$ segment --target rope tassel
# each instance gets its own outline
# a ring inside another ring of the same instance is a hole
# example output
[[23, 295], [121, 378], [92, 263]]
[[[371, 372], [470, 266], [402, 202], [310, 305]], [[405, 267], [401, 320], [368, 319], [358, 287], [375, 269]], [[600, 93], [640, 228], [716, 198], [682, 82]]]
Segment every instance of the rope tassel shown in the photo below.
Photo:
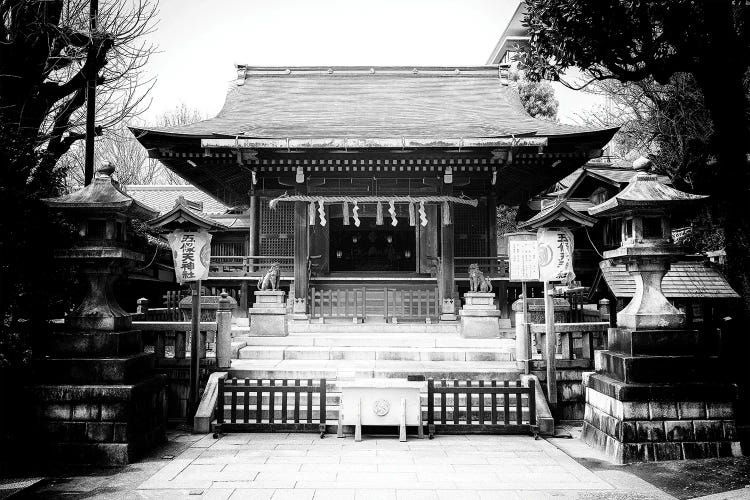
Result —
[[313, 201], [309, 203], [308, 210], [308, 221], [310, 226], [314, 226], [316, 217], [315, 212], [316, 214], [315, 202]]
[[327, 222], [325, 212], [323, 199], [319, 199], [318, 202], [318, 211], [320, 218], [320, 222], [321, 226], [326, 226]]
[[409, 203], [409, 225], [412, 226], [416, 226], [416, 221], [415, 208], [414, 203]]
[[347, 226], [350, 225], [349, 216], [349, 203], [345, 201], [344, 201], [342, 206], [343, 220], [343, 225]]
[[426, 227], [428, 223], [428, 222], [423, 201], [420, 201], [420, 205], [419, 212], [421, 224], [422, 227]]
[[391, 220], [391, 225], [395, 227], [398, 223], [396, 215], [395, 205], [393, 200], [389, 200], [389, 213], [391, 216], [392, 222]]
[[356, 201], [354, 201], [354, 203], [352, 211], [352, 215], [354, 222], [355, 227], [359, 227], [360, 225], [360, 220], [358, 214], [359, 209], [358, 205]]
[[382, 202], [378, 201], [377, 203], [376, 218], [376, 225], [383, 225], [384, 221], [383, 220], [383, 211]]

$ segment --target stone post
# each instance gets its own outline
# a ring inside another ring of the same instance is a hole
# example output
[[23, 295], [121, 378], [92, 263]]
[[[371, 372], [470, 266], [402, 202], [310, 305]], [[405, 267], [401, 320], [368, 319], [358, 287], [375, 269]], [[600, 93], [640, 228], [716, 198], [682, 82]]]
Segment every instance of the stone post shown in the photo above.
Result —
[[147, 314], [149, 307], [149, 300], [146, 298], [141, 298], [137, 300], [137, 308], [136, 312], [137, 314], [141, 314], [145, 316]]
[[524, 310], [515, 311], [516, 323], [516, 361], [518, 368], [525, 369], [527, 361], [531, 358], [530, 345], [529, 328], [524, 317]]
[[222, 292], [219, 300], [217, 312], [216, 353], [217, 368], [222, 369], [229, 368], [231, 363], [231, 322], [232, 316], [230, 302], [226, 292]]

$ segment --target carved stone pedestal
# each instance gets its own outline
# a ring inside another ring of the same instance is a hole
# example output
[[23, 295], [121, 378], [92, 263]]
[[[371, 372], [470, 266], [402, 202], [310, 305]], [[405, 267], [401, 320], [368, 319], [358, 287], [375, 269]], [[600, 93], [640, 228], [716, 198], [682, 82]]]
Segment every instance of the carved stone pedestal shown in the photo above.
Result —
[[491, 293], [468, 292], [464, 294], [464, 304], [459, 312], [460, 322], [460, 332], [463, 337], [468, 338], [498, 338], [500, 334], [500, 321], [501, 313], [497, 308], [494, 302], [495, 295]]
[[604, 451], [612, 461], [618, 463], [740, 456], [741, 451], [736, 432], [733, 403], [736, 398], [736, 387], [723, 379], [719, 358], [708, 354], [713, 350], [711, 344], [696, 331], [684, 330], [635, 330], [618, 329], [609, 337], [609, 350], [597, 352], [596, 372], [584, 380], [586, 404], [582, 438], [590, 445]]
[[165, 376], [153, 374], [153, 354], [143, 352], [139, 331], [55, 332], [46, 339], [43, 355], [33, 361], [35, 384], [27, 388], [31, 408], [35, 409], [33, 435], [38, 441], [41, 457], [56, 462], [107, 465], [124, 465], [135, 460], [150, 448], [166, 440], [166, 413]]
[[255, 301], [252, 308], [249, 309], [248, 313], [250, 320], [250, 336], [288, 336], [286, 309], [285, 294], [282, 290], [263, 290], [255, 292]]

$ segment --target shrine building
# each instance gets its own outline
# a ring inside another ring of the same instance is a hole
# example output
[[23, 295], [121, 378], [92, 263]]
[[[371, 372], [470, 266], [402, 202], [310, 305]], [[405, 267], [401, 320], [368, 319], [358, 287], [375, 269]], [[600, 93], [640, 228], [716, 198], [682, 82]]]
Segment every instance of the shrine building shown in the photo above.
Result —
[[474, 262], [494, 281], [504, 319], [508, 317], [508, 281], [506, 257], [497, 253], [496, 205], [520, 205], [596, 157], [617, 130], [579, 127], [535, 119], [528, 115], [508, 78], [508, 65], [457, 67], [256, 67], [240, 65], [223, 107], [216, 117], [180, 127], [132, 129], [153, 158], [229, 208], [218, 220], [228, 228], [213, 251], [209, 285], [239, 288], [245, 310], [257, 280], [274, 261], [280, 263], [283, 289], [289, 289], [295, 319], [337, 318], [370, 321], [432, 321], [456, 319], [460, 291], [468, 287], [467, 267]]

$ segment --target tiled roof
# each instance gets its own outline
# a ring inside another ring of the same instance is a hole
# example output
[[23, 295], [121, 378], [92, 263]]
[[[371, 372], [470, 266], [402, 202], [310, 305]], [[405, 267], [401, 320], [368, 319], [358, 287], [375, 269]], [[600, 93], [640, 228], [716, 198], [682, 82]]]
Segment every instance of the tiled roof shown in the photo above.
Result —
[[[717, 270], [704, 264], [700, 261], [681, 261], [672, 264], [670, 270], [663, 279], [662, 288], [665, 296], [670, 299], [685, 298], [739, 298], [738, 294], [732, 289], [722, 274]], [[610, 261], [605, 260], [600, 263], [602, 274], [607, 284], [617, 298], [628, 298], [633, 297], [635, 289], [635, 280], [626, 270], [624, 264], [613, 265]]]
[[189, 201], [203, 203], [203, 214], [224, 214], [228, 210], [227, 206], [192, 185], [128, 185], [124, 187], [128, 195], [143, 204], [162, 214], [169, 212], [175, 205], [175, 201], [181, 196]]
[[707, 198], [707, 195], [696, 195], [678, 190], [661, 182], [657, 176], [643, 172], [638, 172], [624, 189], [611, 198], [588, 210], [591, 215], [607, 215], [624, 213], [635, 208], [646, 207], [650, 209], [681, 206]]
[[598, 129], [562, 124], [535, 119], [526, 113], [514, 87], [501, 84], [498, 66], [449, 67], [258, 67], [238, 66], [238, 80], [231, 86], [222, 109], [216, 117], [192, 124], [173, 128], [156, 128], [147, 130], [161, 134], [210, 138], [215, 136], [279, 139], [335, 138], [398, 139], [405, 137], [424, 138], [473, 138], [506, 137], [526, 135], [561, 136], [602, 131]]

